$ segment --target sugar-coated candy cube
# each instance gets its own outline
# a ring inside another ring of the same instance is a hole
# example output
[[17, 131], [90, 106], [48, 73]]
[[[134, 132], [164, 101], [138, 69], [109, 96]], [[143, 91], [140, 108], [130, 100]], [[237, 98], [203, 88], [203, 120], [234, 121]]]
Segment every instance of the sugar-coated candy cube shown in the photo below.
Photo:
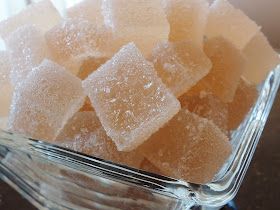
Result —
[[96, 70], [110, 58], [102, 56], [100, 57], [90, 57], [88, 58], [82, 63], [78, 73], [77, 76], [83, 80], [87, 78], [92, 72]]
[[226, 0], [215, 0], [210, 7], [210, 10], [208, 18], [208, 22], [206, 28], [206, 36], [209, 38], [220, 36], [222, 36], [227, 39], [232, 43], [239, 49], [243, 49], [246, 45], [259, 30], [257, 24], [248, 17], [240, 10], [235, 8]]
[[118, 151], [115, 145], [111, 139], [107, 136], [105, 131], [102, 127], [100, 122], [96, 115], [92, 110], [88, 112], [77, 112], [68, 122], [64, 127], [60, 134], [57, 138], [58, 143], [62, 141], [61, 145], [65, 146], [70, 149], [90, 155], [91, 155], [108, 160], [113, 161], [117, 163], [126, 164], [133, 167], [139, 167], [144, 157], [134, 151], [132, 152], [122, 152]]
[[164, 5], [167, 17], [170, 24], [170, 29], [169, 40], [173, 42], [179, 41], [183, 41], [187, 40], [195, 43], [199, 46], [202, 46], [205, 29], [207, 21], [207, 17], [209, 12], [209, 3], [205, 0], [164, 0]]
[[52, 140], [54, 139], [67, 121], [70, 118], [82, 107], [85, 97], [81, 84], [81, 80], [68, 72], [60, 66], [48, 60], [44, 60], [41, 64], [30, 72], [25, 81], [18, 86], [17, 87], [14, 92], [9, 118], [8, 126], [9, 130], [33, 137], [37, 139]]
[[25, 25], [26, 24], [34, 24], [38, 27], [44, 32], [48, 30], [60, 21], [61, 18], [59, 13], [58, 12], [52, 4], [50, 0], [43, 0], [41, 1], [33, 4], [29, 6], [23, 10], [19, 13], [1, 22], [0, 23], [0, 36], [4, 39], [9, 36], [10, 32], [11, 33], [21, 26]]
[[166, 175], [174, 178], [183, 179], [187, 181], [199, 184], [203, 184], [212, 180], [215, 175], [231, 153], [231, 146], [226, 136], [213, 122], [189, 112], [188, 110], [183, 108], [175, 117], [156, 133], [151, 136], [150, 139], [140, 146], [138, 150], [153, 164], [158, 168]]
[[218, 98], [211, 93], [205, 91], [201, 91], [199, 94], [193, 95], [187, 93], [181, 96], [179, 99], [181, 106], [198, 115], [212, 121], [216, 125], [224, 132], [227, 133], [228, 127], [227, 128], [228, 118], [228, 104], [223, 102]]
[[232, 101], [240, 79], [240, 77], [244, 71], [245, 59], [243, 53], [227, 40], [221, 37], [217, 37], [208, 40], [205, 42], [204, 49], [205, 52], [212, 62], [212, 68], [209, 74], [207, 75], [194, 86], [190, 91], [193, 92], [200, 92], [203, 90], [213, 93], [216, 96], [223, 102], [230, 102]]
[[0, 131], [2, 129], [3, 130], [7, 130], [7, 123], [8, 119], [6, 118], [1, 118], [0, 116]]
[[4, 117], [8, 116], [11, 104], [13, 92], [13, 87], [10, 82], [5, 81], [7, 82], [3, 82], [3, 83], [0, 87], [0, 117]]
[[174, 94], [178, 97], [186, 92], [193, 86], [209, 72], [212, 66], [211, 62], [200, 47], [191, 42], [178, 42], [174, 43], [168, 42], [164, 42], [157, 45], [152, 54], [152, 60], [156, 69], [158, 74], [167, 87], [171, 89]]
[[249, 83], [249, 82], [242, 78], [236, 91], [236, 93], [232, 102], [228, 104], [229, 110], [228, 128], [231, 130], [236, 129], [246, 116], [246, 115], [250, 110], [253, 106], [256, 101], [258, 94], [257, 87], [254, 85]]
[[5, 83], [9, 82], [9, 76], [11, 68], [10, 55], [11, 54], [7, 51], [0, 51], [0, 90], [1, 88]]
[[56, 141], [67, 142], [75, 141], [73, 139], [77, 138], [81, 139], [89, 136], [90, 133], [93, 132], [101, 127], [102, 127], [101, 124], [94, 111], [85, 111], [81, 112], [79, 111], [74, 114], [68, 121], [64, 126], [62, 130], [59, 133], [56, 138]]
[[67, 17], [72, 18], [79, 18], [87, 20], [97, 25], [104, 25], [104, 17], [103, 17], [101, 8], [102, 6], [102, 0], [83, 0], [83, 1], [67, 9]]
[[124, 47], [108, 61], [97, 70], [90, 75], [87, 79], [83, 81], [83, 86], [92, 103], [101, 122], [107, 133], [115, 143], [119, 151], [131, 151], [141, 144], [176, 114], [180, 108], [180, 103], [172, 93], [165, 86], [157, 75], [155, 70], [150, 62], [147, 62], [141, 53], [132, 42]]
[[274, 51], [274, 49], [270, 46], [269, 42], [265, 36], [262, 32], [258, 32], [253, 38], [246, 46], [243, 51], [244, 54], [247, 60], [246, 60], [244, 76], [247, 80], [255, 84], [258, 84], [266, 78], [268, 72], [272, 70], [279, 64], [280, 64], [280, 58], [278, 53]]
[[122, 46], [130, 42], [134, 42], [144, 55], [147, 57], [150, 55], [153, 48], [157, 42], [162, 41], [168, 40], [169, 30], [169, 24], [161, 4], [161, 0], [152, 0], [154, 1], [144, 0], [140, 1], [136, 0], [117, 0], [119, 1], [111, 0], [105, 0], [102, 7], [105, 20], [105, 24], [113, 30], [113, 35], [114, 39], [113, 46], [118, 50]]
[[26, 78], [29, 72], [31, 72], [32, 68], [38, 66], [42, 62], [44, 58], [49, 57], [49, 53], [44, 36], [44, 32], [34, 25], [25, 25], [20, 27], [10, 35], [7, 39], [6, 45], [11, 54], [11, 60], [10, 58], [12, 68], [11, 69], [10, 78], [12, 83], [16, 86]]
[[103, 55], [104, 47], [108, 39], [109, 34], [108, 30], [104, 27], [98, 27], [94, 24], [86, 20], [80, 19], [67, 19], [55, 26], [50, 30], [45, 35], [48, 46], [56, 62], [64, 66], [72, 72], [72, 73], [77, 74], [84, 60], [91, 56], [92, 57], [99, 57]]

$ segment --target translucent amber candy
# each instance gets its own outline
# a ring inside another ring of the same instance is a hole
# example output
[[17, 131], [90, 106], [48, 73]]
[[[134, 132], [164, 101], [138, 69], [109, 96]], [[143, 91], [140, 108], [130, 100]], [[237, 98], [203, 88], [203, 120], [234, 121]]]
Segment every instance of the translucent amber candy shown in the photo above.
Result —
[[118, 151], [115, 145], [111, 139], [107, 136], [105, 131], [102, 127], [100, 122], [96, 115], [92, 110], [88, 112], [77, 112], [68, 122], [60, 133], [56, 139], [57, 143], [62, 145], [70, 149], [90, 155], [91, 155], [118, 163], [125, 164], [134, 167], [139, 167], [144, 157], [136, 152], [122, 152]]
[[87, 78], [92, 72], [96, 70], [103, 64], [108, 60], [109, 60], [109, 58], [104, 56], [100, 56], [102, 57], [89, 57], [85, 60], [84, 60], [79, 69], [79, 71], [77, 75], [79, 78], [83, 80]]
[[61, 18], [58, 12], [52, 4], [50, 0], [43, 0], [41, 1], [33, 4], [29, 6], [16, 15], [12, 16], [6, 20], [0, 22], [0, 35], [4, 40], [7, 37], [14, 31], [18, 28], [26, 24], [33, 24], [37, 26], [40, 30], [44, 31], [44, 32], [48, 30], [56, 24], [61, 20]]
[[10, 82], [9, 77], [11, 69], [10, 57], [10, 53], [7, 51], [0, 51], [0, 118], [8, 116], [10, 104], [11, 104], [11, 100], [13, 89], [13, 88]]
[[18, 28], [12, 33], [7, 37], [6, 45], [11, 55], [11, 71], [10, 75], [11, 81], [15, 86], [24, 81], [28, 74], [28, 73], [32, 71], [32, 68], [37, 66], [46, 58], [50, 58], [50, 54], [45, 40], [43, 31], [39, 28], [34, 25], [25, 25]]
[[85, 97], [81, 84], [81, 80], [68, 72], [60, 66], [48, 60], [44, 60], [38, 67], [31, 71], [25, 81], [20, 84], [14, 91], [10, 113], [8, 123], [9, 130], [30, 136], [36, 139], [53, 140], [69, 118], [70, 118], [80, 109], [83, 104]]
[[111, 35], [110, 31], [103, 27], [99, 27], [92, 23], [87, 20], [81, 19], [67, 19], [55, 26], [50, 30], [45, 35], [48, 46], [52, 54], [54, 60], [58, 63], [71, 71], [72, 73], [77, 74], [84, 61], [92, 57], [96, 58], [102, 57], [106, 51], [107, 41], [110, 40]]
[[244, 79], [242, 77], [239, 84], [233, 101], [228, 105], [229, 111], [228, 128], [231, 130], [236, 129], [246, 116], [246, 115], [255, 103], [258, 96], [258, 92], [256, 86], [250, 83]]
[[103, 12], [105, 20], [105, 24], [113, 30], [113, 34], [114, 40], [112, 43], [112, 49], [118, 51], [120, 47], [130, 42], [134, 42], [144, 55], [147, 57], [150, 55], [153, 48], [157, 42], [168, 40], [169, 28], [169, 24], [166, 17], [163, 9], [160, 0], [155, 0], [151, 1], [147, 0], [142, 1], [134, 0], [117, 0], [119, 1], [112, 0], [108, 0], [103, 2]]
[[228, 104], [223, 102], [218, 98], [211, 93], [203, 91], [202, 91], [197, 95], [192, 95], [189, 93], [182, 95], [179, 99], [180, 102], [182, 107], [186, 108], [190, 111], [215, 123], [223, 132], [227, 133], [228, 129], [227, 125], [228, 123]]
[[259, 30], [260, 27], [256, 26], [258, 25], [248, 17], [240, 10], [235, 8], [226, 0], [216, 0], [211, 4], [206, 30], [206, 37], [211, 38], [221, 36], [227, 39], [232, 43], [239, 49], [242, 50]]
[[246, 46], [243, 51], [244, 54], [246, 58], [245, 71], [243, 75], [249, 81], [254, 84], [258, 84], [264, 80], [269, 72], [275, 68], [279, 63], [280, 65], [280, 58], [278, 53], [270, 46], [269, 42], [265, 36], [262, 32], [258, 32], [253, 38]]
[[149, 161], [148, 159], [144, 158], [144, 159], [141, 163], [141, 164], [139, 168], [145, 171], [157, 174], [162, 174], [159, 169], [160, 168], [158, 168]]
[[131, 151], [141, 144], [146, 140], [156, 131], [172, 118], [180, 110], [180, 103], [176, 98], [165, 86], [157, 75], [153, 65], [147, 61], [133, 43], [129, 43], [124, 47], [108, 61], [97, 70], [90, 75], [87, 79], [83, 81], [83, 86], [92, 103], [95, 110], [105, 130], [115, 143], [119, 151]]
[[212, 122], [196, 115], [183, 108], [176, 116], [157, 132], [151, 136], [151, 138], [138, 148], [147, 159], [161, 171], [165, 175], [199, 184], [203, 184], [211, 181], [222, 165], [229, 156], [231, 152], [231, 146], [225, 134]]
[[236, 89], [237, 89], [239, 82], [241, 76], [244, 71], [245, 62], [245, 58], [242, 52], [235, 47], [235, 46], [225, 39], [221, 37], [216, 37], [206, 41], [204, 46], [204, 50], [206, 54], [210, 59], [212, 63], [212, 68], [208, 74], [193, 87], [190, 91], [193, 93], [199, 94], [202, 91], [210, 92], [217, 96], [221, 101], [226, 103], [232, 101], [234, 97]]
[[178, 97], [186, 92], [193, 86], [209, 72], [212, 66], [211, 62], [207, 56], [206, 56], [201, 47], [191, 42], [182, 42], [178, 42], [174, 43], [170, 42], [159, 43], [153, 51], [152, 56], [152, 60], [156, 69], [158, 74], [167, 87], [171, 89], [174, 94]]
[[191, 41], [197, 45], [201, 47], [203, 43], [203, 38], [205, 31], [209, 9], [209, 3], [205, 0], [165, 0], [163, 1], [168, 21], [169, 21], [170, 25], [169, 41], [173, 42], [182, 41]]
[[79, 111], [83, 112], [84, 111], [94, 111], [94, 108], [93, 108], [89, 98], [87, 96], [86, 99], [82, 107]]

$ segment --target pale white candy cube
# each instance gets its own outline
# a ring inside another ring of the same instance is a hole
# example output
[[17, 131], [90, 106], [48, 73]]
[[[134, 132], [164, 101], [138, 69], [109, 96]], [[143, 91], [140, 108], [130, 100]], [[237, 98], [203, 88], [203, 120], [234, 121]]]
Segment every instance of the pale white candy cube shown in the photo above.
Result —
[[11, 81], [15, 86], [19, 83], [25, 80], [29, 72], [31, 72], [33, 68], [37, 66], [42, 62], [44, 58], [49, 57], [49, 53], [44, 36], [44, 34], [42, 30], [34, 25], [23, 25], [16, 30], [12, 33], [10, 35], [7, 39], [7, 44], [6, 42], [7, 47], [11, 54], [11, 60], [10, 58], [12, 68], [11, 69], [10, 77]]
[[95, 110], [105, 130], [115, 143], [119, 151], [131, 151], [141, 144], [146, 140], [155, 132], [173, 117], [180, 110], [180, 103], [172, 93], [166, 87], [158, 76], [152, 64], [146, 60], [133, 43], [129, 43], [122, 48], [118, 53], [114, 55], [112, 59], [108, 61], [83, 81], [83, 86], [92, 103]]
[[112, 47], [118, 50], [122, 46], [130, 42], [134, 42], [144, 55], [147, 57], [151, 54], [152, 49], [158, 41], [164, 41], [168, 40], [169, 30], [170, 27], [163, 9], [160, 0], [152, 0], [154, 1], [144, 0], [140, 1], [136, 0], [117, 0], [119, 1], [111, 0], [106, 0], [103, 4], [102, 10], [105, 20], [105, 24], [113, 29], [114, 42], [112, 43]]
[[42, 31], [46, 31], [48, 30], [60, 21], [61, 18], [59, 13], [58, 12], [52, 4], [50, 0], [43, 0], [41, 1], [33, 4], [29, 6], [16, 15], [12, 16], [6, 20], [0, 22], [0, 36], [4, 39], [9, 36], [9, 34], [16, 30], [19, 27], [25, 24], [34, 24], [38, 26]]
[[41, 65], [34, 69], [28, 76], [25, 81], [16, 88], [13, 96], [8, 125], [9, 130], [33, 137], [37, 139], [52, 140], [55, 138], [64, 125], [82, 106], [85, 99], [85, 95], [82, 88], [80, 79], [76, 77], [60, 66], [48, 60], [44, 60]]
[[243, 49], [246, 45], [253, 37], [259, 30], [260, 27], [256, 26], [258, 25], [248, 17], [240, 10], [235, 8], [226, 0], [215, 0], [210, 7], [210, 13], [209, 11], [208, 21], [206, 29], [206, 36], [209, 38], [220, 36], [222, 36], [227, 39], [231, 42], [239, 49]]
[[79, 18], [87, 20], [90, 22], [100, 26], [104, 25], [104, 17], [103, 17], [101, 8], [102, 6], [102, 0], [83, 0], [83, 1], [67, 9], [67, 17], [72, 18]]

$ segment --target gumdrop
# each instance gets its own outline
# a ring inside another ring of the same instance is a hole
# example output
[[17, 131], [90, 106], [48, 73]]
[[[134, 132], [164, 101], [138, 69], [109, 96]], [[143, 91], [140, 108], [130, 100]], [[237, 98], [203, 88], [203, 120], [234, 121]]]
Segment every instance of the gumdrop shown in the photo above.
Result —
[[245, 118], [248, 113], [253, 106], [256, 101], [258, 94], [257, 87], [254, 85], [249, 83], [249, 82], [242, 78], [237, 89], [234, 99], [228, 106], [229, 108], [229, 112], [228, 127], [231, 131], [232, 130], [236, 129]]
[[83, 0], [83, 1], [79, 3], [74, 5], [74, 6], [67, 9], [67, 17], [72, 18], [78, 18], [83, 19], [100, 26], [104, 25], [104, 17], [103, 17], [101, 8], [102, 6], [102, 0]]
[[151, 63], [147, 62], [141, 53], [132, 42], [124, 47], [108, 61], [97, 70], [90, 75], [87, 79], [83, 81], [83, 86], [92, 103], [101, 122], [107, 133], [115, 143], [119, 151], [131, 151], [141, 144], [146, 140], [156, 131], [172, 118], [180, 110], [180, 103], [176, 98], [166, 87], [157, 75]]
[[208, 18], [208, 22], [206, 28], [206, 37], [211, 38], [221, 36], [225, 38], [235, 45], [239, 49], [243, 49], [253, 37], [259, 31], [260, 27], [240, 10], [235, 8], [226, 0], [215, 0], [210, 7], [210, 10]]
[[205, 52], [212, 62], [212, 68], [209, 74], [207, 75], [194, 86], [190, 91], [198, 93], [202, 91], [210, 92], [217, 96], [221, 101], [226, 103], [232, 101], [234, 97], [240, 78], [243, 72], [244, 72], [245, 58], [241, 51], [239, 50], [232, 44], [225, 39], [221, 37], [217, 37], [208, 40], [205, 42], [204, 49]]
[[214, 176], [218, 171], [229, 156], [231, 152], [231, 146], [225, 134], [212, 122], [196, 115], [183, 108], [166, 126], [162, 128], [143, 144], [139, 148], [143, 155], [163, 173], [168, 176], [179, 179], [183, 179], [187, 181], [199, 184], [203, 184], [212, 180]]
[[89, 111], [91, 112], [79, 112], [74, 115], [68, 122], [64, 127], [60, 134], [57, 138], [58, 143], [70, 149], [107, 160], [126, 165], [134, 167], [139, 167], [144, 157], [135, 152], [122, 152], [118, 151], [115, 145], [111, 139], [107, 136], [105, 131], [102, 127], [101, 124], [96, 115], [95, 112]]
[[191, 95], [187, 93], [181, 96], [179, 99], [181, 106], [198, 115], [198, 116], [203, 117], [207, 119], [212, 121], [216, 125], [225, 133], [227, 133], [228, 129], [227, 125], [228, 121], [228, 104], [223, 102], [218, 98], [211, 93], [206, 92], [201, 90], [200, 94], [196, 95]]
[[10, 35], [7, 39], [7, 48], [10, 52], [11, 57], [10, 62], [11, 60], [11, 69], [10, 78], [13, 85], [15, 86], [24, 81], [27, 76], [29, 72], [31, 72], [33, 68], [37, 66], [42, 62], [44, 58], [49, 57], [49, 52], [45, 41], [43, 32], [38, 28], [34, 25], [25, 25], [20, 27]]
[[50, 0], [43, 0], [37, 3], [34, 3], [23, 10], [19, 13], [1, 22], [0, 23], [0, 36], [4, 39], [5, 39], [14, 31], [18, 28], [26, 24], [33, 24], [37, 26], [38, 28], [44, 32], [48, 30], [56, 24], [61, 20], [60, 14], [58, 12], [52, 4]]
[[206, 37], [211, 38], [221, 36], [227, 39], [237, 47], [237, 48], [242, 50], [246, 45], [260, 29], [255, 22], [248, 17], [240, 10], [235, 8], [226, 0], [215, 0], [210, 7], [210, 10], [208, 18], [208, 22], [206, 28]]
[[57, 135], [67, 121], [80, 109], [83, 104], [85, 99], [85, 95], [82, 88], [80, 79], [67, 72], [64, 68], [48, 60], [44, 60], [38, 67], [31, 71], [25, 81], [18, 86], [17, 87], [14, 92], [9, 118], [8, 126], [9, 130], [29, 136], [36, 139], [53, 140]]
[[117, 50], [122, 46], [130, 42], [134, 42], [144, 55], [147, 57], [151, 54], [153, 48], [157, 42], [164, 41], [168, 40], [169, 30], [169, 24], [161, 4], [160, 0], [147, 1], [127, 0], [108, 0], [104, 2], [102, 7], [105, 20], [105, 24], [113, 30], [113, 34], [114, 40], [112, 48], [114, 48]]
[[259, 33], [255, 35], [251, 41], [247, 44], [243, 51], [244, 54], [247, 60], [246, 60], [244, 76], [247, 80], [254, 84], [258, 84], [263, 81], [266, 77], [268, 72], [272, 70], [279, 64], [280, 64], [280, 58], [278, 53], [274, 51], [274, 49], [270, 46], [269, 42], [265, 36], [262, 32], [259, 32]]
[[209, 11], [209, 3], [205, 0], [165, 0], [165, 9], [168, 20], [170, 24], [170, 30], [169, 39], [171, 42], [184, 41], [186, 40], [194, 42], [197, 45], [201, 47], [203, 43], [203, 38], [205, 31], [206, 24]]
[[50, 30], [45, 35], [48, 47], [49, 47], [55, 61], [66, 68], [70, 70], [73, 74], [77, 74], [83, 62], [90, 57], [98, 57], [103, 56], [110, 33], [105, 27], [98, 27], [86, 20], [80, 19], [67, 19], [55, 26]]
[[158, 74], [167, 87], [178, 97], [186, 92], [193, 86], [209, 72], [212, 66], [211, 62], [200, 47], [196, 45], [191, 42], [178, 42], [174, 43], [168, 42], [163, 42], [165, 43], [158, 44], [156, 48], [153, 50], [152, 57], [153, 62]]

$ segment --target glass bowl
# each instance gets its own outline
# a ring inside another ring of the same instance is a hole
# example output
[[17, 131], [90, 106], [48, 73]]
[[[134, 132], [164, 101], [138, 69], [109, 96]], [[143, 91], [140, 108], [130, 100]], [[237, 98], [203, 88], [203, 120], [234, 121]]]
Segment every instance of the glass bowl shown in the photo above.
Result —
[[256, 103], [237, 130], [231, 133], [231, 143], [233, 147], [233, 151], [230, 157], [215, 177], [213, 181], [204, 185], [195, 184], [147, 172], [76, 152], [48, 143], [38, 140], [29, 138], [2, 130], [0, 130], [0, 177], [12, 187], [19, 192], [35, 206], [40, 209], [190, 209], [214, 209], [222, 206], [234, 198], [241, 184], [256, 148], [272, 106], [280, 83], [280, 65], [270, 73], [265, 80], [258, 88], [260, 94]]

